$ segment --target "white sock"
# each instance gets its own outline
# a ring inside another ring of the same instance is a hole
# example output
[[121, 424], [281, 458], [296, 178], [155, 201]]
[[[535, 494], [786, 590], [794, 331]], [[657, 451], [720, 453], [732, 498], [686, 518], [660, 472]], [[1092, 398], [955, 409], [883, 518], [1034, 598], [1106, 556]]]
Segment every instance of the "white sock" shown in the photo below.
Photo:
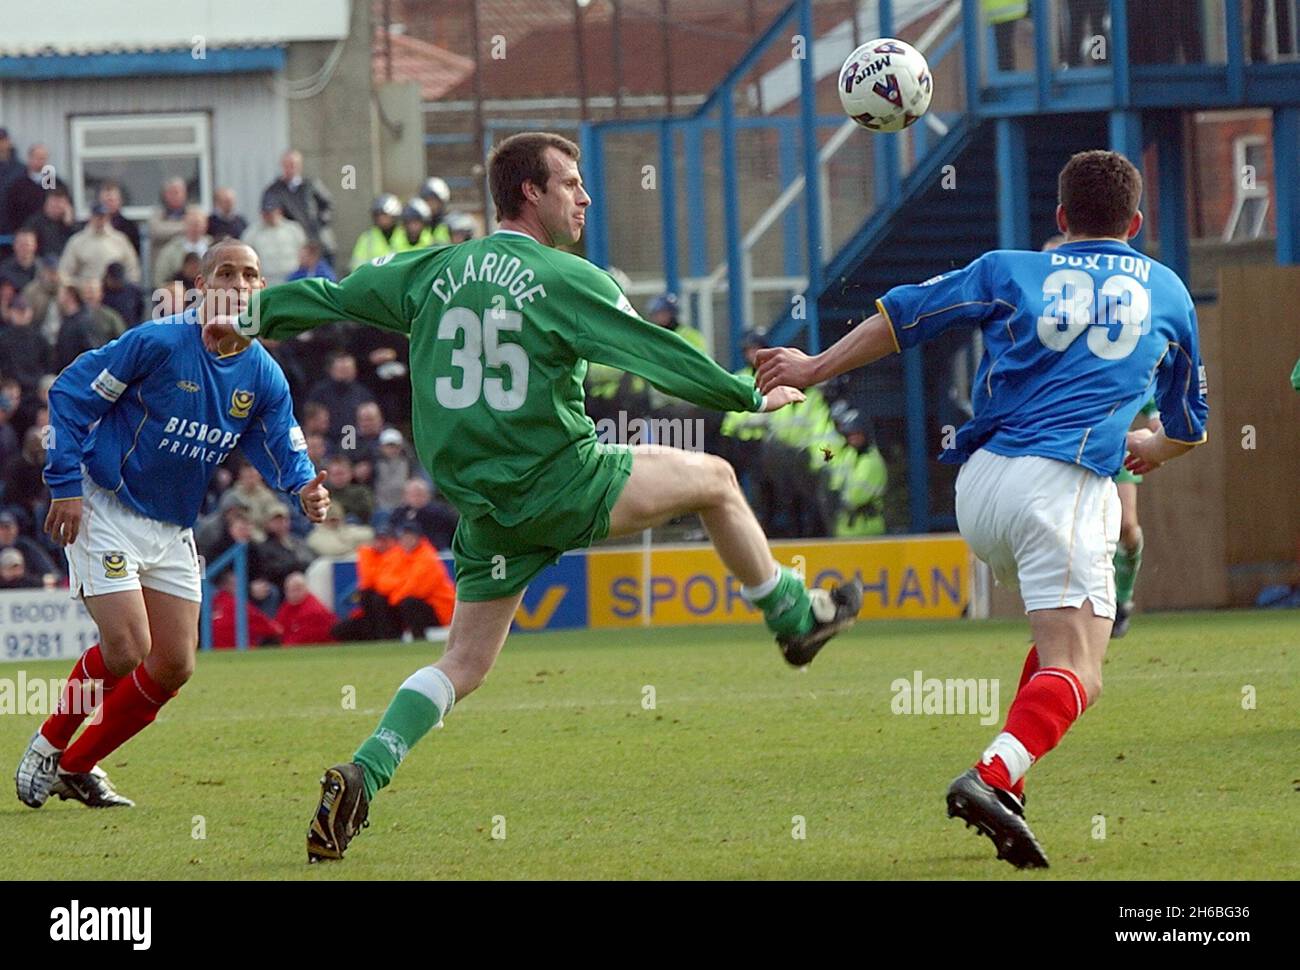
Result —
[[772, 578], [754, 587], [742, 586], [741, 591], [743, 597], [752, 604], [757, 600], [769, 595], [776, 587], [781, 577], [780, 567], [776, 566]]
[[455, 692], [454, 687], [445, 673], [435, 666], [430, 665], [419, 669], [405, 680], [399, 689], [411, 690], [426, 696], [437, 708], [440, 713], [440, 720], [450, 713], [455, 704]]
[[1026, 773], [1033, 762], [1033, 758], [1021, 742], [1013, 735], [1006, 732], [998, 734], [980, 758], [983, 764], [989, 764], [994, 756], [1000, 757], [1006, 767], [1012, 784], [1018, 782]]

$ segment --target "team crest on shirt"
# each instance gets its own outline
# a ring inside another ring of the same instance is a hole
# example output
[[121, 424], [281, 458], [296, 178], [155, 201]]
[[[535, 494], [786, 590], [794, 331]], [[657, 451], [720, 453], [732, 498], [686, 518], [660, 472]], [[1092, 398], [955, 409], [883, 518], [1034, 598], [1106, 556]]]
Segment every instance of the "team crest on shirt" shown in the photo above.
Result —
[[254, 392], [236, 389], [232, 394], [231, 406], [228, 412], [231, 417], [241, 419], [249, 417], [254, 398]]
[[113, 579], [125, 578], [127, 573], [126, 567], [127, 565], [125, 553], [120, 551], [113, 551], [104, 554], [102, 558], [106, 578]]

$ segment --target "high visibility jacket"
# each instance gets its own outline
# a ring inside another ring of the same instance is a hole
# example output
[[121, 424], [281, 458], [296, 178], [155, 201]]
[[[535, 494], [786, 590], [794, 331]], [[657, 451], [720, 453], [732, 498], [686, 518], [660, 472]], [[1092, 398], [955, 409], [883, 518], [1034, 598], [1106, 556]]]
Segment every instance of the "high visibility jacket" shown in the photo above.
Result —
[[[740, 440], [758, 440], [764, 437], [769, 427], [771, 414], [763, 412], [728, 412], [724, 417], [720, 427], [720, 434]], [[735, 372], [736, 376], [754, 376], [753, 367], [745, 366]]]
[[830, 483], [838, 498], [838, 511], [834, 527], [834, 535], [838, 537], [879, 535], [884, 533], [883, 499], [887, 484], [887, 471], [883, 456], [874, 445], [862, 453], [852, 447], [846, 446], [836, 453], [830, 464]]
[[390, 237], [377, 226], [372, 226], [359, 235], [354, 245], [351, 258], [351, 268], [354, 269], [371, 260], [388, 254], [393, 251]]
[[1029, 0], [983, 0], [982, 4], [986, 20], [990, 24], [997, 24], [1021, 19], [1027, 16], [1029, 11]]

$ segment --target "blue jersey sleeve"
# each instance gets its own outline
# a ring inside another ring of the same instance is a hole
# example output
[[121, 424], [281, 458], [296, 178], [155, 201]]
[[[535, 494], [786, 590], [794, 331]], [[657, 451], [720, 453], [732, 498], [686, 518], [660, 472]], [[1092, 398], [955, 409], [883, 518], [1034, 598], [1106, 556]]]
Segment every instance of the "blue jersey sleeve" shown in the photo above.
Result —
[[157, 339], [156, 323], [133, 328], [117, 339], [99, 348], [81, 354], [59, 374], [49, 391], [49, 416], [51, 432], [43, 478], [54, 500], [76, 498], [82, 495], [82, 464], [86, 440], [92, 428], [128, 391], [130, 387], [160, 364], [166, 352], [163, 342]]
[[1208, 413], [1206, 395], [1208, 390], [1205, 368], [1199, 354], [1197, 322], [1194, 308], [1189, 305], [1187, 315], [1187, 325], [1179, 334], [1177, 340], [1171, 340], [1157, 368], [1155, 398], [1159, 407], [1160, 419], [1167, 438], [1189, 444], [1198, 444], [1207, 440], [1206, 425]]
[[294, 495], [315, 477], [316, 471], [308, 457], [305, 436], [294, 417], [289, 385], [282, 372], [272, 363], [267, 367], [264, 383], [266, 403], [254, 416], [242, 437], [242, 450], [262, 475], [268, 486]]
[[995, 294], [990, 254], [985, 254], [962, 269], [943, 274], [919, 284], [896, 286], [877, 300], [877, 307], [889, 323], [900, 350], [920, 344], [956, 326], [978, 326], [995, 317], [1015, 312], [1015, 305]]

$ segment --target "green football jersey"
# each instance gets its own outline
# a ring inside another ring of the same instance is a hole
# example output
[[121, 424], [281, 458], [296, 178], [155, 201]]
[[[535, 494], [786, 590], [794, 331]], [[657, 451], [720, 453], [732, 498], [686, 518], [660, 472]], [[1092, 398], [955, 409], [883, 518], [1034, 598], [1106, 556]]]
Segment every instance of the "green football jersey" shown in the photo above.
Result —
[[751, 378], [733, 376], [680, 337], [639, 317], [612, 277], [583, 258], [545, 246], [524, 234], [506, 230], [455, 245], [395, 254], [360, 266], [338, 284], [314, 277], [261, 290], [249, 306], [247, 326], [262, 337], [280, 339], [340, 319], [359, 321], [409, 335], [414, 443], [421, 461], [445, 496], [467, 517], [489, 514], [508, 527], [531, 518], [581, 481], [600, 444], [584, 408], [583, 380], [590, 360], [634, 373], [670, 395], [719, 411], [756, 411], [763, 401]]

